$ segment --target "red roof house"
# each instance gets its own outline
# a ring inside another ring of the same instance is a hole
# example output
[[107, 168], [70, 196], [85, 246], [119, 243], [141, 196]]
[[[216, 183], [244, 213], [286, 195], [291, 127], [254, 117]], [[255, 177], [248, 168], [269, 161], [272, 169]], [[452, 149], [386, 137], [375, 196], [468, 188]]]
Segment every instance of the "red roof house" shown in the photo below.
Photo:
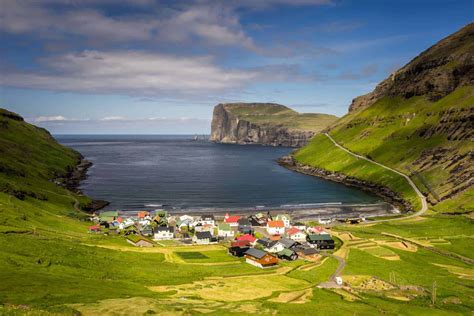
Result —
[[242, 217], [238, 216], [230, 216], [227, 212], [224, 218], [224, 222], [232, 226], [238, 226], [238, 220]]
[[254, 243], [256, 240], [257, 239], [253, 236], [249, 234], [244, 234], [246, 235], [243, 235], [236, 237], [236, 240], [239, 241], [248, 241], [250, 243]]
[[290, 236], [301, 232], [298, 228], [294, 227], [291, 227], [287, 232], [288, 235]]
[[243, 247], [251, 245], [249, 244], [251, 243], [247, 240], [235, 240], [237, 241], [232, 241], [231, 243], [231, 247]]
[[101, 227], [98, 225], [93, 225], [95, 226], [90, 226], [89, 228], [89, 232], [99, 232], [101, 231]]

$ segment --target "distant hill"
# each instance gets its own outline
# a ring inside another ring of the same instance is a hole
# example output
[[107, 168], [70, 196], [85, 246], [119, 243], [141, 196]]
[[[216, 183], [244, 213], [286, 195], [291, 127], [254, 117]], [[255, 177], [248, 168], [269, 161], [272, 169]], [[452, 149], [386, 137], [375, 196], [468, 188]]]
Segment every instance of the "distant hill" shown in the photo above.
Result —
[[[474, 172], [473, 155], [474, 125], [474, 24], [470, 24], [427, 50], [378, 85], [374, 91], [366, 95], [355, 99], [350, 108], [350, 112], [331, 126], [329, 134], [340, 144], [346, 148], [409, 175], [437, 210], [457, 212], [474, 210], [473, 183]], [[419, 207], [416, 197], [404, 181], [394, 174], [392, 175], [368, 163], [349, 157], [331, 143], [326, 136], [320, 134], [315, 137], [310, 144], [297, 152], [294, 157], [299, 163], [346, 175], [372, 183], [380, 184], [401, 195], [415, 207]]]
[[259, 144], [277, 146], [284, 146], [299, 147], [308, 143], [311, 137], [316, 133], [322, 130], [335, 121], [338, 118], [332, 115], [311, 113], [301, 114], [285, 106], [272, 103], [229, 103], [217, 105], [214, 109], [212, 124], [211, 140], [217, 142], [226, 143], [249, 144]]

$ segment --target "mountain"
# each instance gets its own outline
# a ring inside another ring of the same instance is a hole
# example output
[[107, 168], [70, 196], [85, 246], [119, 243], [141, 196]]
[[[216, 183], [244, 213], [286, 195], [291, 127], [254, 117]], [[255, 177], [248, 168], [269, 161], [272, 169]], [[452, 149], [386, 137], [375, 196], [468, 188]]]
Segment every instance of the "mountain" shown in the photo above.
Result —
[[384, 97], [391, 96], [391, 97], [400, 96], [407, 98], [414, 96], [424, 96], [431, 101], [436, 101], [453, 92], [456, 88], [464, 86], [474, 85], [474, 60], [472, 54], [474, 47], [474, 23], [471, 23], [455, 33], [440, 41], [419, 55], [406, 65], [392, 74], [378, 85], [373, 92], [367, 94], [354, 99], [349, 109], [350, 112], [365, 108], [373, 104]]
[[214, 109], [211, 130], [211, 141], [222, 143], [251, 144], [259, 144], [275, 146], [282, 146], [299, 147], [307, 144], [313, 135], [322, 130], [337, 119], [335, 116], [324, 114], [301, 114], [285, 106], [271, 103], [229, 103], [225, 104], [218, 104]]
[[[410, 176], [434, 208], [439, 211], [466, 212], [474, 210], [473, 183], [474, 171], [472, 142], [474, 138], [474, 24], [470, 24], [459, 31], [435, 44], [378, 85], [373, 92], [355, 99], [349, 109], [349, 113], [330, 126], [329, 136], [344, 148]], [[310, 168], [313, 174], [336, 178], [343, 182], [362, 181], [353, 185], [371, 187], [381, 195], [402, 198], [407, 202], [404, 209], [419, 209], [420, 203], [414, 191], [403, 178], [372, 163], [357, 158], [340, 149], [323, 133], [313, 138], [310, 144], [296, 152], [293, 157], [298, 169]]]

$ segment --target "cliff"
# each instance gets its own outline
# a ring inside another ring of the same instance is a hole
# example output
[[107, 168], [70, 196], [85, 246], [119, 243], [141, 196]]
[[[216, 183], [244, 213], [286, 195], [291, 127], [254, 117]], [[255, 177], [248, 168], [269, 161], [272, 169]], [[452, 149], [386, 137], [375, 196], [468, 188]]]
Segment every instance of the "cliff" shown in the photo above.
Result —
[[275, 146], [300, 147], [308, 143], [314, 134], [324, 129], [337, 119], [335, 116], [323, 114], [301, 114], [282, 105], [269, 103], [229, 103], [227, 104], [218, 104], [214, 109], [211, 130], [211, 141], [222, 143], [245, 144], [257, 144]]
[[474, 23], [471, 23], [455, 33], [443, 39], [419, 55], [406, 65], [397, 71], [393, 73], [376, 87], [373, 92], [355, 98], [349, 108], [350, 112], [365, 108], [373, 104], [382, 98], [388, 96], [390, 97], [399, 96], [406, 98], [423, 95], [427, 97], [430, 101], [436, 101], [454, 91], [456, 88], [474, 84], [474, 60], [473, 56], [474, 46]]
[[[329, 134], [337, 143], [355, 153], [365, 156], [408, 175], [427, 198], [433, 208], [445, 212], [467, 212], [473, 210], [474, 200], [474, 191], [472, 179], [474, 175], [472, 144], [474, 137], [474, 24], [470, 24], [457, 32], [440, 41], [397, 71], [389, 78], [381, 82], [373, 92], [355, 99], [346, 115], [330, 126]], [[339, 174], [338, 179], [347, 183], [345, 176], [363, 180], [366, 186], [371, 183], [373, 188], [382, 185], [397, 193], [415, 207], [416, 199], [405, 182], [372, 165], [346, 156], [322, 135], [314, 136], [309, 145], [302, 148], [293, 156], [300, 169], [304, 166], [309, 166], [319, 174], [324, 170]], [[411, 209], [405, 205], [404, 209]]]

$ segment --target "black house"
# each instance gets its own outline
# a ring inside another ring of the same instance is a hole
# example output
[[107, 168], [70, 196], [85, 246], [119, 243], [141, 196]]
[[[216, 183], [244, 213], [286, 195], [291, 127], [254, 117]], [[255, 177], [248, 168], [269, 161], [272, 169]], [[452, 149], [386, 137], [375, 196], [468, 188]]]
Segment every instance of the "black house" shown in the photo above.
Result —
[[318, 249], [334, 249], [335, 245], [334, 241], [330, 235], [326, 234], [310, 234], [312, 235], [308, 235], [306, 239], [307, 239], [308, 243], [312, 244], [317, 246]]
[[234, 256], [241, 257], [243, 257], [245, 253], [250, 247], [239, 247], [235, 246], [237, 247], [229, 247], [228, 249], [228, 253]]
[[243, 217], [238, 220], [238, 231], [243, 234], [249, 234], [253, 235], [254, 231], [254, 230], [252, 227], [252, 225], [248, 218], [245, 218]]

